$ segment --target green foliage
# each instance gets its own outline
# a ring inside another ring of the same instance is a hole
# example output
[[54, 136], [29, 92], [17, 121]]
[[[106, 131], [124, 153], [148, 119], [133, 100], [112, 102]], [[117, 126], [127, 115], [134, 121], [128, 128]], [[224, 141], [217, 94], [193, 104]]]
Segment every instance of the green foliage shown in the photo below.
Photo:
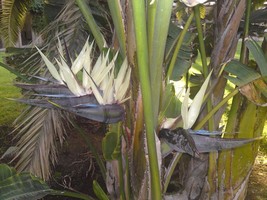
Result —
[[[180, 80], [182, 76], [186, 73], [191, 66], [192, 64], [192, 58], [193, 50], [191, 44], [195, 37], [195, 34], [188, 32], [187, 31], [182, 41], [182, 43], [180, 49], [178, 53], [177, 58], [175, 58], [175, 62], [172, 73], [170, 77], [170, 80], [174, 80], [175, 81]], [[166, 43], [166, 58], [165, 58], [168, 64], [167, 67], [166, 71], [169, 70], [171, 57], [174, 56], [174, 51], [178, 38], [181, 37], [182, 29], [176, 26], [172, 23], [170, 23], [168, 35]]]
[[43, 13], [44, 9], [44, 1], [42, 0], [32, 0], [30, 5], [29, 10], [34, 13], [39, 13], [39, 14]]
[[118, 159], [119, 156], [121, 156], [120, 153], [120, 134], [113, 132], [108, 132], [102, 141], [102, 149], [104, 158], [108, 161]]
[[234, 60], [232, 60], [232, 61], [228, 63], [224, 69], [227, 72], [231, 74], [226, 76], [230, 81], [239, 86], [243, 86], [244, 85], [261, 77], [259, 73], [255, 70], [254, 69], [243, 64], [238, 61]]
[[94, 180], [93, 183], [93, 189], [95, 194], [99, 200], [109, 200], [108, 196], [107, 196], [101, 187], [98, 183], [98, 182]]
[[163, 102], [161, 114], [165, 117], [169, 118], [173, 118], [177, 117], [177, 115], [181, 113], [181, 101], [176, 97], [175, 92], [174, 85], [172, 84], [168, 84], [165, 89], [163, 97]]
[[252, 3], [252, 9], [254, 10], [264, 7], [264, 5], [266, 2], [266, 0], [254, 0], [252, 1], [253, 5]]
[[267, 58], [264, 53], [263, 51], [257, 42], [252, 40], [246, 40], [245, 43], [248, 48], [253, 56], [258, 65], [258, 67], [264, 80], [267, 81]]
[[1, 26], [0, 31], [4, 41], [4, 46], [8, 47], [9, 46], [14, 46], [18, 39], [18, 35], [21, 28], [23, 27], [25, 19], [28, 9], [31, 0], [7, 0], [9, 1], [4, 1], [1, 3], [2, 7], [2, 12], [0, 12], [0, 20], [1, 18], [0, 24]]

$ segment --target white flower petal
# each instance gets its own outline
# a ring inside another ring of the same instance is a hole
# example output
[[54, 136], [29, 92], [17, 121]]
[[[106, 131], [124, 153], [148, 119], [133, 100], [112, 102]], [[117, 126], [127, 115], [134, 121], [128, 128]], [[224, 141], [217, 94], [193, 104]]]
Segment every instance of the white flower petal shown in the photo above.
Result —
[[109, 80], [106, 86], [105, 90], [103, 90], [104, 95], [103, 99], [104, 99], [105, 104], [110, 104], [114, 103], [114, 89], [113, 84], [114, 86], [114, 74], [112, 73], [109, 78]]
[[124, 80], [119, 87], [115, 92], [116, 92], [116, 98], [119, 102], [123, 101], [123, 100], [125, 97], [127, 91], [129, 87], [131, 74], [131, 68], [128, 68], [127, 73], [124, 79]]
[[187, 6], [189, 7], [193, 7], [199, 4], [202, 4], [206, 2], [208, 0], [179, 0], [182, 2]]
[[85, 95], [86, 93], [84, 89], [77, 81], [74, 75], [70, 69], [65, 62], [61, 63], [56, 59], [57, 62], [60, 68], [61, 74], [63, 76], [64, 80], [67, 85], [69, 89], [74, 95], [79, 96]]
[[38, 47], [36, 47], [41, 56], [45, 63], [49, 71], [53, 77], [61, 83], [63, 83], [63, 82], [56, 68], [52, 62], [50, 62], [50, 61], [41, 51]]
[[74, 74], [77, 74], [83, 67], [85, 62], [88, 57], [87, 55], [91, 53], [90, 51], [91, 51], [88, 41], [88, 38], [87, 40], [81, 51], [77, 57], [74, 61], [72, 65], [71, 69]]
[[103, 105], [104, 104], [105, 104], [102, 96], [99, 90], [96, 86], [93, 80], [90, 78], [89, 80], [92, 90], [92, 91], [98, 102], [98, 103]]
[[126, 72], [128, 67], [127, 59], [125, 59], [121, 67], [115, 80], [115, 90], [118, 91], [118, 89], [121, 85], [122, 84], [125, 77]]
[[194, 124], [199, 114], [202, 104], [205, 93], [209, 82], [212, 70], [206, 79], [198, 92], [194, 98], [192, 103], [191, 104], [190, 108], [188, 112], [188, 128], [191, 128]]

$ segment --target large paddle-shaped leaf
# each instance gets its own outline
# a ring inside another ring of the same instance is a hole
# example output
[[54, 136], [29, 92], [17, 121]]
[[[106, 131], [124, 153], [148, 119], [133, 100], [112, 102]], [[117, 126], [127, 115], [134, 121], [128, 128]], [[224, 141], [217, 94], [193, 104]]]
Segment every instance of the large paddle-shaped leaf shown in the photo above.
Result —
[[17, 200], [25, 199], [29, 200], [34, 199], [38, 199], [43, 197], [52, 192], [53, 190], [49, 188], [47, 184], [38, 178], [31, 175], [27, 173], [16, 173], [16, 171], [8, 166], [4, 164], [0, 164], [0, 199], [7, 200], [19, 199]]
[[66, 191], [53, 190], [43, 181], [39, 178], [30, 174], [25, 172], [21, 173], [17, 173], [14, 168], [12, 168], [5, 164], [0, 164], [0, 200], [35, 200], [43, 198], [47, 195], [73, 197], [78, 199], [89, 200], [95, 200], [89, 196], [84, 194]]

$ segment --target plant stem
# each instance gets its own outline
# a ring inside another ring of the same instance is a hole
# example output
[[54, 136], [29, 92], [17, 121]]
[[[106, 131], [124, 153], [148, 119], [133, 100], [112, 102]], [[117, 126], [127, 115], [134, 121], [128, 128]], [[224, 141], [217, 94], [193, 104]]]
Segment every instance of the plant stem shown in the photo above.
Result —
[[123, 168], [122, 158], [122, 154], [118, 157], [119, 169], [119, 180], [120, 194], [121, 198], [119, 199], [124, 200], [126, 199], [126, 197], [124, 187], [125, 184], [124, 183]]
[[148, 151], [150, 171], [151, 183], [151, 194], [153, 200], [157, 200], [161, 199], [161, 189], [158, 163], [155, 139], [155, 135], [153, 119], [154, 118], [153, 113], [151, 93], [149, 72], [148, 53], [147, 35], [146, 24], [146, 20], [145, 5], [143, 0], [136, 0], [132, 2], [134, 23], [136, 40], [138, 69], [140, 78], [142, 97], [144, 108], [144, 113], [146, 132]]
[[170, 164], [169, 165], [168, 170], [167, 168], [166, 174], [164, 178], [164, 184], [163, 188], [164, 186], [163, 190], [164, 194], [166, 192], [170, 181], [176, 166], [180, 159], [182, 155], [182, 153], [176, 152]]
[[219, 103], [201, 120], [196, 126], [195, 128], [196, 130], [201, 129], [210, 118], [225, 104], [230, 99], [238, 93], [238, 89], [237, 88], [230, 93]]
[[101, 32], [99, 27], [96, 23], [94, 19], [90, 9], [86, 2], [88, 1], [80, 0], [76, 0], [76, 2], [84, 17], [90, 28], [90, 30], [92, 33], [95, 39], [99, 49], [102, 50], [105, 44], [106, 43], [104, 38]]
[[122, 133], [121, 126], [123, 125], [120, 123], [115, 124], [117, 125], [111, 125], [118, 130], [115, 130], [119, 133], [120, 137], [120, 154], [118, 158], [118, 162], [119, 170], [118, 168], [119, 174], [119, 180], [120, 194], [120, 198], [121, 200], [125, 200], [126, 199], [125, 190], [124, 185], [125, 187], [124, 181], [123, 168], [122, 155], [123, 157], [122, 146], [122, 141], [123, 137], [121, 133]]
[[[200, 12], [199, 5], [198, 5], [194, 7], [195, 19], [197, 28], [199, 43], [200, 54], [201, 56], [203, 73], [205, 78], [207, 78], [208, 74], [207, 58], [206, 55], [204, 40], [203, 34], [201, 21], [200, 16]], [[217, 159], [217, 153], [213, 152], [209, 154], [209, 160], [208, 177], [208, 181], [210, 186], [209, 195], [215, 191], [216, 185], [216, 180], [215, 175], [216, 171]], [[208, 119], [208, 128], [211, 132], [212, 131], [215, 129], [213, 120], [210, 116]], [[209, 114], [212, 109], [212, 102], [210, 98], [207, 101], [207, 111]]]
[[[201, 55], [202, 66], [204, 77], [207, 78], [208, 74], [207, 58], [206, 55], [204, 40], [200, 15], [199, 5], [195, 6], [194, 9], [195, 17], [197, 29], [199, 42], [200, 55]], [[207, 104], [207, 109], [209, 113], [212, 109], [212, 104], [211, 99], [208, 99]], [[209, 128], [210, 130], [214, 130], [214, 125], [213, 120], [209, 120]]]
[[252, 0], [247, 0], [246, 6], [247, 5], [245, 17], [245, 25], [243, 34], [241, 50], [240, 57], [240, 62], [244, 64], [246, 63], [247, 48], [245, 44], [245, 39], [248, 37], [249, 33], [250, 18], [251, 12], [251, 6]]
[[148, 21], [147, 26], [148, 28], [147, 27], [148, 41], [148, 49], [149, 55], [152, 51], [153, 47], [153, 39], [155, 23], [157, 6], [157, 1], [154, 1], [154, 3], [150, 5], [150, 3], [147, 7], [147, 21]]
[[187, 21], [184, 27], [184, 28], [180, 34], [178, 40], [172, 57], [168, 68], [167, 76], [167, 80], [169, 80], [172, 74], [179, 51], [182, 45], [182, 43], [186, 33], [187, 32], [190, 25], [194, 16], [194, 13], [192, 12]]
[[197, 28], [199, 43], [199, 47], [202, 63], [202, 67], [204, 76], [205, 78], [209, 75], [208, 74], [207, 59], [206, 54], [204, 40], [203, 34], [201, 21], [200, 14], [199, 5], [198, 5], [194, 7], [195, 19]]
[[120, 48], [120, 52], [123, 58], [127, 57], [126, 56], [126, 39], [124, 27], [122, 14], [121, 7], [119, 3], [121, 1], [117, 0], [108, 0], [108, 4], [109, 6], [110, 12], [114, 26], [118, 41], [119, 41]]

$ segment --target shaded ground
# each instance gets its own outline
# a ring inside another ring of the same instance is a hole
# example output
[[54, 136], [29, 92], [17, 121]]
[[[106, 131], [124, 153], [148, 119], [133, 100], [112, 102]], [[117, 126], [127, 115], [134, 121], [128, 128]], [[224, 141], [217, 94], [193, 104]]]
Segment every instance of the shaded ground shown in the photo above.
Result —
[[[93, 197], [95, 197], [94, 193], [92, 188], [93, 180], [96, 180], [101, 186], [105, 191], [105, 184], [102, 177], [99, 169], [94, 157], [89, 150], [84, 140], [77, 134], [75, 130], [71, 130], [71, 132], [68, 137], [64, 145], [60, 150], [58, 164], [55, 169], [50, 182], [51, 187], [55, 189], [62, 190], [66, 189], [87, 194]], [[79, 124], [85, 131], [88, 137], [97, 149], [96, 149], [101, 155], [101, 142], [105, 132], [105, 126], [99, 123], [92, 122], [83, 118], [79, 118]], [[65, 200], [78, 200], [75, 198], [59, 197], [52, 196], [44, 198], [47, 200], [52, 200], [56, 199]]]
[[251, 174], [249, 184], [247, 196], [246, 200], [266, 200], [267, 198], [267, 155], [262, 152], [259, 152], [254, 165], [253, 170]]
[[[58, 164], [54, 170], [53, 177], [49, 183], [53, 188], [63, 190], [67, 188], [76, 191], [88, 194], [94, 197], [94, 193], [92, 189], [92, 184], [93, 180], [97, 180], [104, 190], [105, 188], [104, 182], [101, 176], [93, 155], [89, 152], [86, 144], [74, 130], [70, 130], [68, 139], [60, 150], [60, 154]], [[255, 163], [250, 179], [247, 197], [246, 200], [267, 200], [267, 154], [260, 151]], [[105, 127], [98, 123], [93, 123], [89, 121], [81, 119], [79, 122], [82, 127], [86, 128], [86, 132], [95, 145], [99, 147], [98, 151], [101, 151], [101, 141], [104, 135]], [[4, 152], [12, 143], [11, 141], [12, 137], [7, 135], [11, 130], [11, 128], [6, 126], [0, 126], [0, 157]], [[70, 200], [73, 198], [58, 197], [52, 196], [44, 198], [47, 200]]]

